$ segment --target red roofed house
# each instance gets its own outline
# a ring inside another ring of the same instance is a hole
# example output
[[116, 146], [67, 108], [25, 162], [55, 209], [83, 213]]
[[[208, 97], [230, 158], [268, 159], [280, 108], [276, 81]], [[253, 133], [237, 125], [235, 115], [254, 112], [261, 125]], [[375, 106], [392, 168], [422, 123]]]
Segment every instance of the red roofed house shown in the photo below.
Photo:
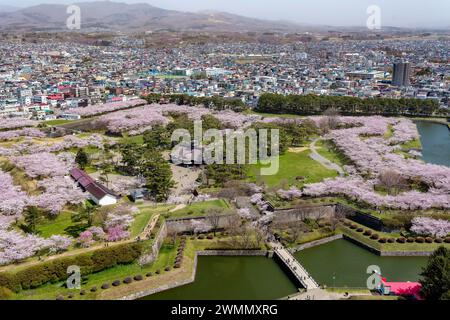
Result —
[[82, 189], [90, 194], [90, 198], [98, 205], [103, 206], [115, 204], [118, 202], [118, 196], [101, 184], [95, 181], [86, 173], [78, 168], [74, 168], [69, 172], [72, 178]]
[[381, 287], [380, 289], [383, 294], [388, 295], [392, 295], [408, 297], [413, 297], [418, 300], [421, 300], [420, 294], [421, 288], [421, 284], [417, 282], [387, 282], [386, 278], [382, 278]]

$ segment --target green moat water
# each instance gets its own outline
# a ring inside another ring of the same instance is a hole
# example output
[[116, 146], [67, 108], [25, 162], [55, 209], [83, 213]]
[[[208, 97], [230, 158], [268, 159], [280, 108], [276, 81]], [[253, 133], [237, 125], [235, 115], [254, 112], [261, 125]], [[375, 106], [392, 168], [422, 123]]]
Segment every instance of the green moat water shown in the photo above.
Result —
[[428, 163], [443, 165], [450, 167], [450, 130], [448, 130], [447, 126], [431, 122], [423, 121], [417, 121], [416, 124], [419, 131], [421, 137], [423, 160]]
[[[195, 300], [258, 299], [277, 299], [296, 292], [296, 287], [274, 260], [263, 257], [243, 257], [199, 257], [198, 261], [196, 281], [193, 283], [162, 292], [143, 298], [147, 300], [184, 300], [191, 299]], [[386, 278], [390, 281], [417, 281], [422, 267], [426, 265], [427, 257], [381, 257], [345, 240], [339, 240], [302, 251], [295, 254], [302, 264], [320, 284], [339, 287], [365, 287], [367, 277], [366, 270], [369, 265], [378, 265]]]
[[283, 271], [274, 260], [264, 257], [242, 257], [200, 256], [198, 260], [197, 272], [195, 282], [190, 284], [179, 287], [155, 294], [144, 298], [146, 300], [184, 300], [188, 299], [199, 300], [212, 300], [216, 299], [220, 300], [235, 299], [239, 300], [252, 299], [262, 300], [265, 299], [277, 299], [288, 295], [297, 292], [297, 288], [289, 279]]
[[312, 248], [301, 251], [295, 254], [296, 257], [317, 282], [332, 287], [365, 287], [368, 276], [366, 272], [368, 266], [372, 265], [376, 265], [380, 267], [382, 275], [390, 281], [417, 281], [422, 267], [426, 265], [427, 261], [427, 257], [381, 257], [346, 240], [341, 239]]

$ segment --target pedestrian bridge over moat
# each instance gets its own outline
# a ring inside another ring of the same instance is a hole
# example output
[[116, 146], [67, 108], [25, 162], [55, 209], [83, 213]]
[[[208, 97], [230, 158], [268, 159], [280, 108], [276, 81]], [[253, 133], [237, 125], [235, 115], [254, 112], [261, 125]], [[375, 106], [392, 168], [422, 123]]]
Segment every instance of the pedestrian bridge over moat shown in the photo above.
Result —
[[291, 273], [306, 290], [311, 290], [320, 288], [318, 284], [300, 263], [287, 249], [280, 245], [274, 247], [274, 253], [278, 258], [287, 268]]

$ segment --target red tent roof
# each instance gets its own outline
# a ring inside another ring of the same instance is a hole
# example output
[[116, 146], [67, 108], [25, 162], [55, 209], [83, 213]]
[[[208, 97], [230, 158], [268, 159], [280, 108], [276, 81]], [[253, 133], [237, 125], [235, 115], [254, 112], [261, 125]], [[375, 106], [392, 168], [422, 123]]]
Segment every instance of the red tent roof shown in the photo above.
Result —
[[420, 294], [421, 288], [421, 284], [417, 282], [387, 282], [386, 278], [382, 278], [382, 281], [385, 287], [390, 287], [390, 291], [396, 295], [405, 296], [413, 296], [417, 298], [417, 299], [421, 299]]

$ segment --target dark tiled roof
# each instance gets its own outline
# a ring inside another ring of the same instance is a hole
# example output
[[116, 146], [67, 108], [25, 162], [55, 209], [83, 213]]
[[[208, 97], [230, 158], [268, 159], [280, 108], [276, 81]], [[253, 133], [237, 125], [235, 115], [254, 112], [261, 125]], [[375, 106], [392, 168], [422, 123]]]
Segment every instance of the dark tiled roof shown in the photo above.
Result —
[[70, 170], [70, 174], [73, 179], [77, 181], [82, 177], [86, 175], [83, 171], [77, 168], [73, 168], [75, 169]]
[[71, 177], [80, 185], [87, 191], [97, 199], [101, 199], [108, 194], [117, 198], [117, 196], [110, 190], [101, 184], [96, 182], [86, 173], [78, 168], [73, 168], [70, 172]]

